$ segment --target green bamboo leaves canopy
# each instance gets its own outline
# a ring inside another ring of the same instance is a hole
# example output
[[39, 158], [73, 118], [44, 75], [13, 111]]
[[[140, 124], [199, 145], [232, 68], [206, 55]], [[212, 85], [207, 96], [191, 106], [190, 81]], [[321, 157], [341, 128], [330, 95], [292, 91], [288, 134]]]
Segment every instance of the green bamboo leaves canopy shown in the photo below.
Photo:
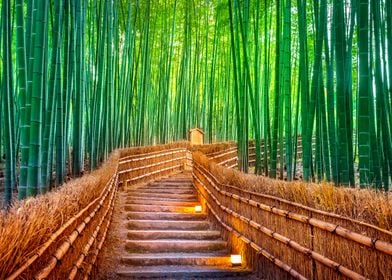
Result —
[[81, 175], [85, 169], [94, 168], [116, 147], [162, 143], [186, 138], [189, 128], [200, 127], [205, 130], [207, 141], [238, 140], [239, 169], [248, 171], [248, 147], [250, 139], [254, 139], [256, 147], [256, 173], [291, 180], [300, 176], [306, 180], [326, 180], [345, 185], [375, 186], [389, 189], [392, 171], [391, 119], [392, 85], [392, 3], [387, 0], [201, 0], [80, 0], [1, 0], [1, 149], [5, 162], [5, 185], [7, 204], [16, 188], [20, 198], [47, 191], [52, 184], [61, 185], [68, 177]]

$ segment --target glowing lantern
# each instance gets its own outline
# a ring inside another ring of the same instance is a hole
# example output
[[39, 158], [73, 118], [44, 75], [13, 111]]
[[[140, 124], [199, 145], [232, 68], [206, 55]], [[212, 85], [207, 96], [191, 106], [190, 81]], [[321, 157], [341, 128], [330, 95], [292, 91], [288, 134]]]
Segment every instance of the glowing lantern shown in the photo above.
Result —
[[242, 259], [241, 255], [233, 254], [231, 256], [231, 262], [233, 266], [240, 266], [242, 263]]
[[201, 213], [202, 211], [202, 206], [201, 205], [197, 205], [196, 207], [195, 205], [195, 212], [197, 213]]

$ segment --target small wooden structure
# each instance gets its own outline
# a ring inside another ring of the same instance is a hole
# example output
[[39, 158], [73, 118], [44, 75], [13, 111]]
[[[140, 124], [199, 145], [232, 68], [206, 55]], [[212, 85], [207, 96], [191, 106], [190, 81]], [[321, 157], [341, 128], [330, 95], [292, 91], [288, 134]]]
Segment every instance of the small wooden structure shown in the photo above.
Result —
[[191, 144], [194, 145], [199, 145], [204, 144], [204, 134], [203, 130], [202, 130], [198, 128], [194, 128], [189, 130], [189, 139]]

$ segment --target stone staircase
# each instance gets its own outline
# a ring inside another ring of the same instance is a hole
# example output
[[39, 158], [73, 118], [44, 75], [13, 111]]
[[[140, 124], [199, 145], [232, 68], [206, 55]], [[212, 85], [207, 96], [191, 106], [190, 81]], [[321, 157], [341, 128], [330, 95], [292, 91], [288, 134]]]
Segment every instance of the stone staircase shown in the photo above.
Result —
[[178, 175], [138, 187], [132, 187], [127, 190], [125, 209], [127, 213], [127, 240], [125, 244], [125, 252], [121, 259], [122, 264], [117, 272], [119, 277], [131, 279], [140, 278], [149, 279], [153, 278], [180, 279], [192, 279], [196, 278], [213, 279], [249, 279], [251, 271], [244, 267], [233, 267], [230, 262], [230, 253], [227, 248], [227, 242], [221, 239], [219, 231], [212, 229], [212, 225], [206, 220], [206, 213], [195, 213], [195, 206], [199, 204], [194, 186], [193, 188], [191, 174], [176, 174]]

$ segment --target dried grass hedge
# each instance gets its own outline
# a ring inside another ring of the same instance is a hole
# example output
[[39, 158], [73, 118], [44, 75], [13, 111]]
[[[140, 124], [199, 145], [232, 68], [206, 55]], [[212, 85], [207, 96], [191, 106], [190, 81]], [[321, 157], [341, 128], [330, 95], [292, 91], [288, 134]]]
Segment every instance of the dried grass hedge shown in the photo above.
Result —
[[78, 179], [73, 180], [61, 187], [49, 193], [15, 203], [8, 212], [4, 211], [0, 212], [0, 253], [0, 279], [3, 279], [23, 264], [38, 251], [41, 246], [47, 241], [53, 233], [101, 194], [101, 192], [116, 171], [117, 166], [120, 153], [115, 151], [106, 162], [97, 170]]

